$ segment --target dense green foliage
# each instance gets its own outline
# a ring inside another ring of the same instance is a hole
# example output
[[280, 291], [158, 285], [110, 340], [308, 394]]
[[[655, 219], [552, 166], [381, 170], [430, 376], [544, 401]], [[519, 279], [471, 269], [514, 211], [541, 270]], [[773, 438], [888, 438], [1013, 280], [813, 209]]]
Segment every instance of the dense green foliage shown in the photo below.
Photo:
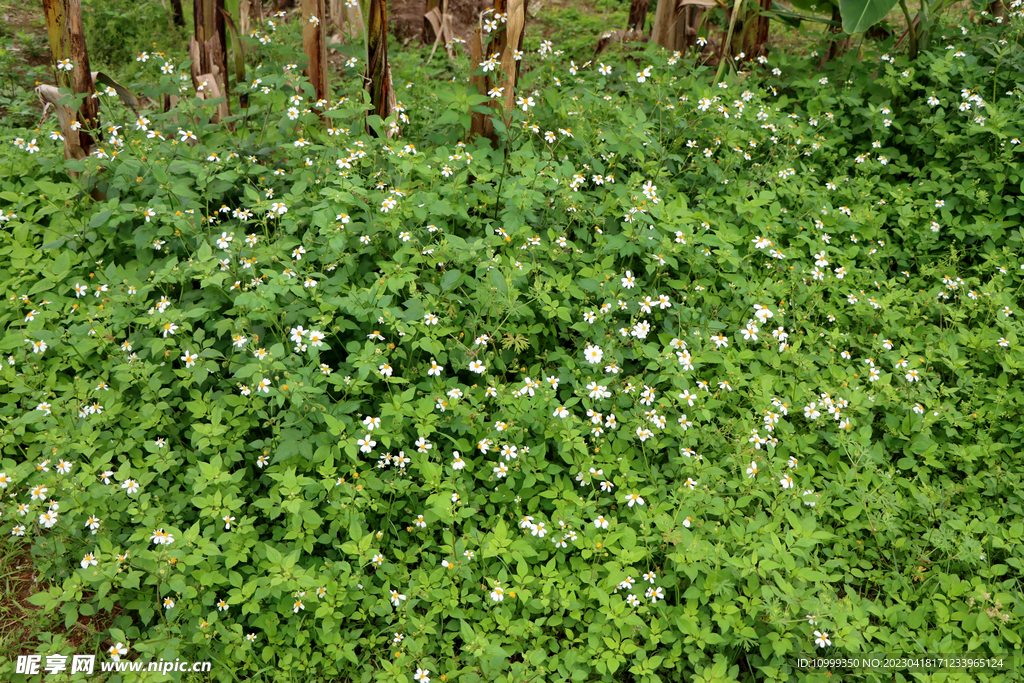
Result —
[[[102, 154], [70, 163], [49, 130], [5, 130], [0, 151], [2, 342], [0, 532], [28, 549], [51, 588], [32, 602], [74, 621], [120, 608], [95, 648], [127, 646], [128, 658], [211, 659], [216, 680], [410, 680], [422, 669], [435, 681], [815, 681], [795, 664], [795, 654], [940, 653], [1001, 656], [1021, 649], [1022, 361], [1021, 152], [1024, 54], [1018, 18], [1005, 25], [950, 27], [951, 42], [917, 59], [854, 53], [818, 72], [816, 59], [778, 55], [716, 85], [692, 56], [639, 51], [645, 70], [613, 53], [582, 65], [528, 40], [521, 105], [497, 128], [508, 153], [481, 141], [461, 142], [483, 97], [466, 92], [466, 60], [427, 67], [415, 52], [395, 58], [403, 137], [391, 141], [364, 135], [359, 78], [349, 78], [322, 121], [297, 73], [298, 26], [283, 25], [250, 41], [259, 61], [249, 109], [228, 127], [210, 124], [211, 106], [196, 98], [139, 120], [104, 95]], [[148, 58], [148, 97], [189, 90], [187, 65]], [[945, 680], [1012, 681], [1013, 674], [958, 674]], [[910, 675], [874, 671], [857, 680], [908, 680]], [[75, 651], [61, 634], [39, 652]]]

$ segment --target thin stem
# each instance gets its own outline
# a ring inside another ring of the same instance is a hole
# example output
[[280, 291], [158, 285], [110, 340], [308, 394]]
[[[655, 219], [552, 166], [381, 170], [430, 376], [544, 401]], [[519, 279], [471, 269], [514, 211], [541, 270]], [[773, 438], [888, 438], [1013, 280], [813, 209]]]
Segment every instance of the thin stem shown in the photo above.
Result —
[[903, 12], [908, 25], [908, 29], [910, 42], [909, 51], [909, 59], [916, 60], [918, 53], [918, 40], [917, 31], [905, 0], [899, 0], [899, 4]]
[[[726, 65], [729, 60], [728, 58], [731, 53], [731, 43], [736, 23], [743, 0], [735, 0], [726, 38], [722, 45], [721, 54], [718, 70], [715, 77], [715, 83], [720, 80]], [[900, 0], [901, 3], [906, 0]]]

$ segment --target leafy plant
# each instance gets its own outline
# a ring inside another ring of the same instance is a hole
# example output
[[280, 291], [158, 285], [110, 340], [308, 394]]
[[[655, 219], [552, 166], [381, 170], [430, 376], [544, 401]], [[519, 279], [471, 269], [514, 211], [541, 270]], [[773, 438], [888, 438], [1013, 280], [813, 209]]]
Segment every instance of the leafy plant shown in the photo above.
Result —
[[132, 2], [128, 0], [82, 0], [84, 31], [93, 68], [114, 71], [123, 71], [133, 64], [138, 53], [153, 50], [154, 40], [159, 37], [160, 41], [181, 41], [182, 35], [179, 28], [172, 29], [168, 21], [167, 11], [157, 2]]
[[[1021, 20], [961, 31], [950, 50], [845, 57], [822, 72], [813, 57], [775, 54], [713, 84], [695, 55], [646, 50], [642, 69], [610, 53], [587, 65], [541, 42], [527, 53], [515, 106], [495, 127], [499, 145], [467, 138], [479, 97], [465, 83], [478, 63], [422, 64], [426, 50], [393, 52], [400, 101], [378, 129], [402, 122], [402, 140], [367, 135], [362, 80], [344, 78], [325, 109], [299, 74], [300, 26], [272, 20], [245, 41], [254, 59], [249, 108], [225, 125], [211, 124], [217, 100], [197, 98], [183, 62], [146, 57], [149, 100], [181, 95], [176, 108], [132, 113], [101, 93], [107, 132], [92, 157], [66, 162], [54, 129], [4, 129], [0, 158], [3, 396], [0, 405], [0, 534], [30, 555], [47, 586], [31, 602], [67, 626], [99, 616], [112, 624], [92, 639], [96, 650], [126, 658], [211, 660], [215, 680], [616, 680], [782, 681], [807, 678], [795, 655], [941, 652], [999, 656], [1021, 647], [1022, 431], [1021, 262]], [[74, 651], [66, 635], [48, 632], [26, 648], [50, 655]], [[890, 680], [891, 671], [857, 671], [862, 681]], [[1005, 667], [984, 674], [999, 683], [1017, 675]]]
[[838, 4], [841, 14], [844, 33], [852, 34], [860, 33], [882, 21], [888, 14], [901, 0], [838, 0]]

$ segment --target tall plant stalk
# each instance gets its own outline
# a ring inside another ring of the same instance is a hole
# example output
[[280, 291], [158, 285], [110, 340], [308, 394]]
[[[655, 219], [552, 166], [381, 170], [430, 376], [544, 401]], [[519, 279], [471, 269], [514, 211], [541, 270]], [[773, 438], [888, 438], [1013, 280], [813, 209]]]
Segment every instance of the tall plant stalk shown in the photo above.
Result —
[[918, 55], [918, 35], [917, 28], [913, 19], [911, 16], [905, 0], [899, 0], [899, 4], [903, 12], [908, 25], [909, 39], [909, 59], [914, 60]]

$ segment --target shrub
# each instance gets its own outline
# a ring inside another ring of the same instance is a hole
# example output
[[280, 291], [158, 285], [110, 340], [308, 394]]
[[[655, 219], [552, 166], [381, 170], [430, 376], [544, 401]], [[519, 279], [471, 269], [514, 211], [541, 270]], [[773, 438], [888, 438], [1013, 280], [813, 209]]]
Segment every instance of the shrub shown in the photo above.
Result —
[[[11, 304], [4, 311], [3, 533], [26, 545], [51, 588], [32, 601], [75, 620], [121, 607], [97, 645], [129, 644], [131, 657], [211, 659], [218, 679], [503, 680], [790, 680], [804, 677], [794, 655], [938, 652], [999, 656], [1019, 649], [1020, 431], [1020, 212], [1018, 24], [959, 35], [952, 50], [846, 63], [811, 77], [810, 60], [780, 57], [712, 87], [680, 57], [649, 51], [650, 70], [613, 62], [568, 68], [549, 54], [525, 76], [524, 103], [498, 129], [509, 151], [460, 141], [483, 98], [433, 83], [404, 90], [405, 141], [362, 135], [360, 93], [354, 82], [319, 124], [309, 89], [294, 76], [294, 27], [264, 38], [251, 106], [232, 131], [212, 124], [199, 99], [115, 131], [98, 158], [63, 163], [59, 144], [20, 135], [3, 153], [6, 232], [0, 278]], [[98, 174], [103, 201], [64, 169]], [[179, 89], [179, 63], [150, 97]], [[44, 651], [72, 651], [56, 636]]]
[[183, 37], [179, 28], [173, 26], [168, 20], [168, 10], [155, 2], [131, 2], [127, 0], [87, 0], [83, 5], [84, 32], [88, 42], [88, 50], [91, 66], [95, 69], [102, 68], [124, 70], [131, 66], [137, 53], [142, 50], [150, 50], [155, 47], [154, 38], [159, 37], [166, 41], [168, 37], [181, 43]]

